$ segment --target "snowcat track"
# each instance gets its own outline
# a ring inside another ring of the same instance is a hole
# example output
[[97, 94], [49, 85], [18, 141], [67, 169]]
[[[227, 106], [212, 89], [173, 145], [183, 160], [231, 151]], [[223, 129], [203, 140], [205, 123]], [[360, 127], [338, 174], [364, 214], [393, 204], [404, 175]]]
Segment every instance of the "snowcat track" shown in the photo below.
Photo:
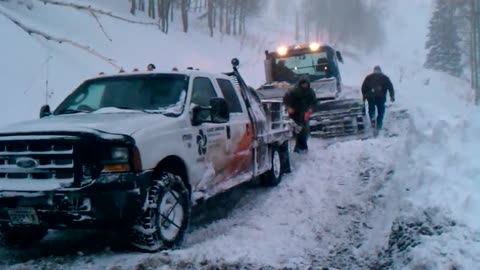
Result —
[[366, 124], [367, 120], [362, 106], [358, 108], [343, 110], [342, 109], [320, 112], [314, 112], [310, 118], [310, 126], [312, 136], [317, 136], [325, 138], [337, 137], [361, 134], [366, 132]]

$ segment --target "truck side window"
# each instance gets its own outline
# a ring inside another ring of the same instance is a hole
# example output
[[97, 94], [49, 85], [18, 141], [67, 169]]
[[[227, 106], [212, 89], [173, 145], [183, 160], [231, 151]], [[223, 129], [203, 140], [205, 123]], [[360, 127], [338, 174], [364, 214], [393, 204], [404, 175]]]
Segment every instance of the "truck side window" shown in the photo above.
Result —
[[217, 79], [217, 82], [220, 87], [221, 90], [225, 99], [229, 106], [230, 112], [233, 113], [240, 113], [242, 112], [242, 108], [236, 91], [234, 87], [230, 81], [225, 79]]
[[210, 79], [209, 79], [205, 77], [198, 77], [194, 79], [193, 86], [191, 102], [200, 106], [205, 107], [209, 107], [211, 98], [217, 97], [217, 95], [212, 83], [211, 83]]

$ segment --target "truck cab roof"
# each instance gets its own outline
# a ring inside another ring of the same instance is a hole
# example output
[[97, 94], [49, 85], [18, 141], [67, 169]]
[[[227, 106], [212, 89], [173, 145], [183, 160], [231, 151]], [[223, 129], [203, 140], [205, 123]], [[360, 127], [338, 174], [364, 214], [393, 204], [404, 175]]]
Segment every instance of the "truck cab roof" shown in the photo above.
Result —
[[137, 71], [117, 73], [101, 75], [96, 76], [89, 79], [90, 80], [105, 78], [127, 77], [134, 76], [162, 75], [183, 75], [191, 77], [212, 77], [226, 79], [230, 79], [230, 77], [224, 74], [220, 73], [208, 72], [197, 70], [183, 69], [185, 70], [173, 71], [169, 70], [161, 71]]

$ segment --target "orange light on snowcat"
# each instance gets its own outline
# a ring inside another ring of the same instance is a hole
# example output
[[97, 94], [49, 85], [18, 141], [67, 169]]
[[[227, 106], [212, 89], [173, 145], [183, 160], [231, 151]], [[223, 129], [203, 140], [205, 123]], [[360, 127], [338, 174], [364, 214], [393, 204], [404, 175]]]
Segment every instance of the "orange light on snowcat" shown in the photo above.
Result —
[[289, 49], [285, 46], [282, 46], [277, 49], [277, 53], [281, 56], [283, 56], [287, 54], [288, 50]]
[[315, 42], [313, 44], [312, 42], [309, 46], [310, 50], [312, 51], [316, 51], [320, 48], [320, 44]]

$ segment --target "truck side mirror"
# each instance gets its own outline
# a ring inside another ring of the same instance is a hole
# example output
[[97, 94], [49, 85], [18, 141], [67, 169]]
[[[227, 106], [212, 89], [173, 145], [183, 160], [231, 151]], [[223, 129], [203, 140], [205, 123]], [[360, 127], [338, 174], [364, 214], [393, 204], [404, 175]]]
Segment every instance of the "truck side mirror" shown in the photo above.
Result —
[[49, 105], [44, 105], [40, 108], [40, 112], [39, 117], [42, 118], [46, 116], [52, 115], [51, 114], [51, 113]]
[[211, 119], [212, 123], [225, 123], [229, 121], [230, 112], [229, 111], [228, 105], [225, 99], [221, 98], [214, 98], [210, 99], [210, 111]]
[[211, 98], [209, 107], [196, 106], [192, 108], [192, 125], [197, 126], [203, 123], [225, 123], [229, 121], [230, 114], [227, 102], [222, 98]]
[[[207, 118], [209, 112], [205, 112], [209, 109], [199, 106], [194, 106], [192, 110], [192, 124], [193, 126], [197, 126], [201, 124], [207, 120], [204, 118]], [[207, 117], [206, 116], [207, 114]]]

